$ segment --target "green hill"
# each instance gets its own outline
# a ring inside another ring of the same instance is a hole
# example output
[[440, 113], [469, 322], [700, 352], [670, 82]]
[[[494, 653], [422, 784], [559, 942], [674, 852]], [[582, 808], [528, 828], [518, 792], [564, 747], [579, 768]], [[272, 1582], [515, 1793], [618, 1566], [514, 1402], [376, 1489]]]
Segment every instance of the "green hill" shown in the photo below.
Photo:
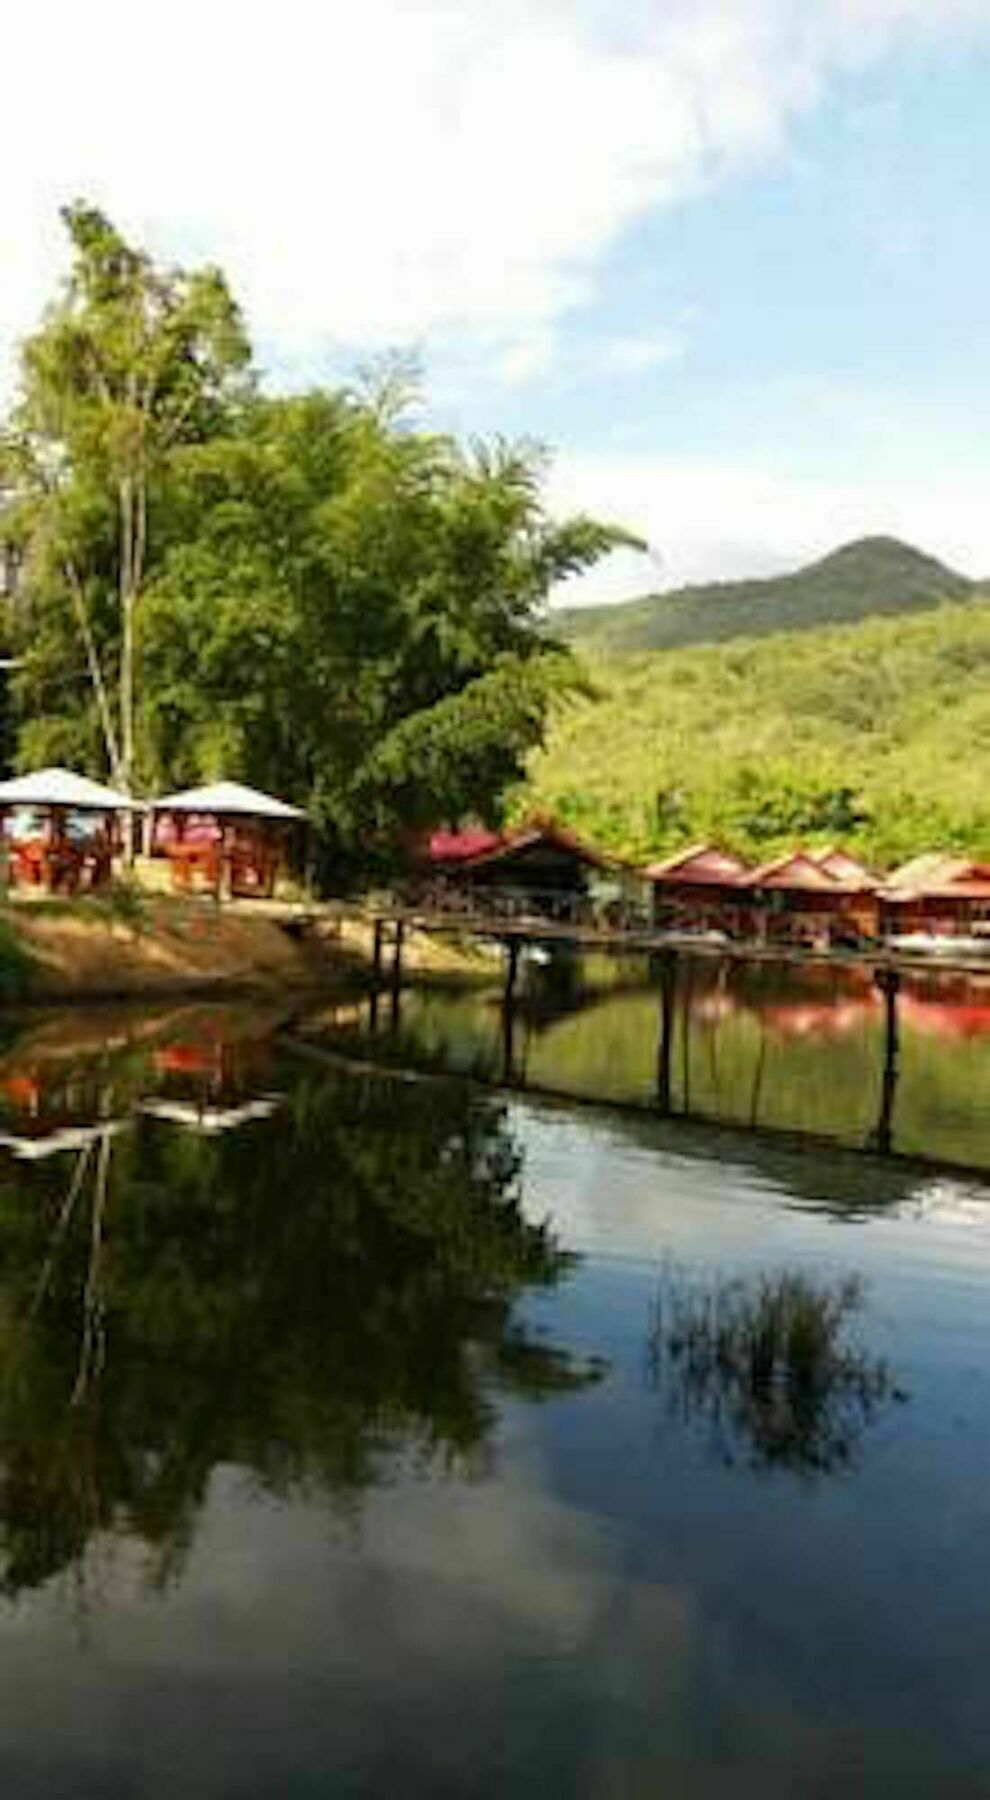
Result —
[[967, 578], [894, 538], [874, 537], [851, 543], [797, 572], [772, 578], [688, 587], [616, 605], [565, 610], [554, 618], [554, 627], [573, 643], [615, 653], [674, 648], [852, 622], [879, 615], [911, 613], [932, 607], [947, 599], [963, 599], [974, 587]]
[[616, 851], [641, 859], [694, 839], [716, 836], [756, 857], [795, 842], [840, 839], [875, 861], [890, 863], [924, 848], [968, 848], [990, 859], [990, 605], [975, 597], [921, 613], [725, 644], [615, 657], [584, 655], [599, 697], [562, 705], [516, 810], [541, 808]]

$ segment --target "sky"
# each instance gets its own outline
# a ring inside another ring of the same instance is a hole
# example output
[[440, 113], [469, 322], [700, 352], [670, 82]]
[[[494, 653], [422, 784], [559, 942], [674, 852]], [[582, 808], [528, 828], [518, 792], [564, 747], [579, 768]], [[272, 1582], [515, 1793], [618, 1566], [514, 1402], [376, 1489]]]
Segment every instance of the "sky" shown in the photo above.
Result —
[[16, 350], [66, 267], [58, 206], [84, 196], [164, 260], [220, 263], [241, 300], [271, 388], [338, 380], [386, 350], [413, 351], [422, 363], [430, 420], [466, 435], [531, 436], [549, 447], [549, 504], [616, 519], [649, 542], [647, 555], [619, 554], [563, 594], [570, 601], [617, 599], [662, 586], [783, 570], [863, 533], [896, 533], [974, 575], [990, 573], [990, 0], [361, 0], [172, 2], [137, 12], [122, 0], [48, 1], [6, 17], [0, 163], [0, 391], [11, 392]]

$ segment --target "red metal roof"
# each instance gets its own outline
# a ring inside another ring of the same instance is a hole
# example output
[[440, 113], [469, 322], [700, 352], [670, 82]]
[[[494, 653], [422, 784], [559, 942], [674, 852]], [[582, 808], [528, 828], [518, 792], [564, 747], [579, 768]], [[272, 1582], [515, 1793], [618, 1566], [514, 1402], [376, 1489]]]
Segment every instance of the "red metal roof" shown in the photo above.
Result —
[[512, 856], [536, 844], [545, 843], [562, 850], [595, 867], [604, 870], [631, 870], [633, 866], [586, 844], [574, 834], [551, 821], [535, 821], [501, 837], [494, 845], [465, 860], [463, 866], [478, 867]]
[[748, 871], [747, 866], [740, 858], [716, 845], [709, 843], [692, 846], [667, 859], [650, 865], [645, 872], [648, 878], [658, 884], [683, 886], [735, 886]]
[[462, 830], [437, 830], [430, 836], [427, 849], [430, 862], [460, 864], [493, 850], [505, 841], [501, 833], [481, 827], [469, 827]]
[[773, 860], [750, 872], [740, 880], [740, 887], [781, 891], [819, 892], [833, 895], [861, 892], [860, 887], [838, 879], [821, 866], [810, 853], [792, 852]]
[[863, 863], [840, 848], [831, 847], [824, 850], [809, 853], [819, 866], [840, 882], [859, 885], [864, 892], [875, 890], [879, 884], [877, 878]]
[[990, 901], [990, 866], [959, 856], [930, 854], [917, 857], [893, 872], [880, 892], [885, 901], [895, 904], [905, 904], [918, 901], [961, 900]]

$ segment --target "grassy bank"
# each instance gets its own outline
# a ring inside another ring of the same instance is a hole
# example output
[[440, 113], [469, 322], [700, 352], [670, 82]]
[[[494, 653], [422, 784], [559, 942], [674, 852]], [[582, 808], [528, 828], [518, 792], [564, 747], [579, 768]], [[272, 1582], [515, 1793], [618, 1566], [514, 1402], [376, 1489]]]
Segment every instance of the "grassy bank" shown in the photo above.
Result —
[[[371, 977], [372, 929], [357, 919], [311, 918], [304, 923], [246, 904], [217, 909], [212, 903], [120, 887], [103, 897], [17, 901], [0, 909], [0, 1003], [102, 999], [245, 991], [279, 996], [364, 985]], [[425, 977], [464, 977], [487, 967], [458, 945], [412, 933], [403, 949], [403, 969]]]

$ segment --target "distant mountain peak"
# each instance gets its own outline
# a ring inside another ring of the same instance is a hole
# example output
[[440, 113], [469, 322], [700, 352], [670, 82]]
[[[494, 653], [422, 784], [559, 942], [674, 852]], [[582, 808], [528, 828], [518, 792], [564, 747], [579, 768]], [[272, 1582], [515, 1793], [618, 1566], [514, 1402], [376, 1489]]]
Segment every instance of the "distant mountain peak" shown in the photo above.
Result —
[[554, 624], [568, 638], [614, 652], [633, 652], [803, 630], [827, 624], [852, 623], [868, 617], [918, 611], [967, 596], [977, 585], [935, 558], [894, 537], [879, 534], [850, 541], [794, 572], [763, 578], [688, 586], [617, 604], [561, 612]]

